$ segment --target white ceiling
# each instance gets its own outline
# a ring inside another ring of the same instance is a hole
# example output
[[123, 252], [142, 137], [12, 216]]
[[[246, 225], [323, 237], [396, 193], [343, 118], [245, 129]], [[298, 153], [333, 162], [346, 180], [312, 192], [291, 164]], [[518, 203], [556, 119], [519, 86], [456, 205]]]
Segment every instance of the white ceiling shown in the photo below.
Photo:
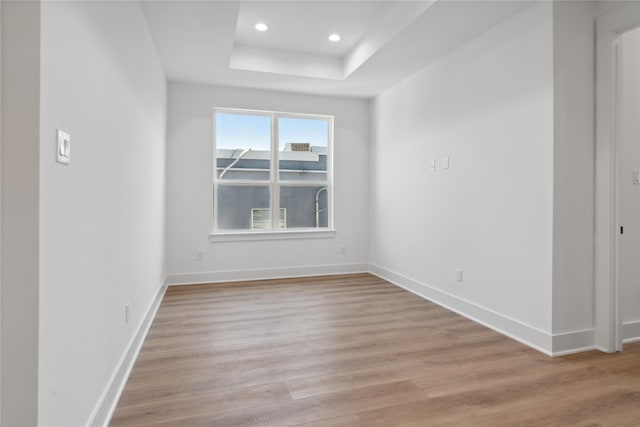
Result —
[[[526, 1], [365, 1], [158, 1], [141, 2], [169, 81], [187, 82], [346, 96], [373, 97], [530, 4]], [[252, 27], [258, 22], [266, 22], [270, 27], [269, 31], [260, 34]], [[327, 36], [335, 31], [343, 37], [339, 43], [328, 42]]]
[[[343, 57], [389, 9], [396, 2], [382, 1], [358, 1], [340, 2], [336, 1], [312, 2], [305, 1], [301, 2], [286, 1], [270, 2], [244, 2], [240, 3], [234, 40], [236, 44], [285, 50], [304, 53]], [[269, 24], [269, 31], [257, 32], [254, 27], [259, 21]], [[329, 41], [328, 36], [332, 33], [338, 33], [343, 38], [338, 43]]]

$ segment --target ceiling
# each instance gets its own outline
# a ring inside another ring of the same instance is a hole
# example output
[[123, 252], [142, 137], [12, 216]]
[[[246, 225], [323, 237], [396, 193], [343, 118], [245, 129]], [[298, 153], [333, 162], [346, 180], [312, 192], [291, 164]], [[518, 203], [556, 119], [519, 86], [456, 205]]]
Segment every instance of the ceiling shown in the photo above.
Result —
[[[151, 1], [141, 3], [168, 79], [174, 81], [368, 98], [378, 94], [529, 5], [528, 1], [390, 1], [266, 1]], [[269, 31], [259, 33], [253, 26], [261, 21], [269, 25]], [[330, 42], [327, 36], [336, 32], [343, 38], [338, 42]]]
[[[339, 2], [335, 1], [313, 2], [244, 2], [240, 3], [234, 40], [235, 44], [285, 50], [296, 52], [339, 57], [346, 55], [374, 24], [382, 18], [396, 2], [388, 1], [359, 1]], [[258, 22], [268, 23], [270, 27], [269, 31], [262, 33], [255, 30], [254, 25]], [[339, 33], [343, 39], [338, 43], [328, 41], [328, 37], [331, 33]]]

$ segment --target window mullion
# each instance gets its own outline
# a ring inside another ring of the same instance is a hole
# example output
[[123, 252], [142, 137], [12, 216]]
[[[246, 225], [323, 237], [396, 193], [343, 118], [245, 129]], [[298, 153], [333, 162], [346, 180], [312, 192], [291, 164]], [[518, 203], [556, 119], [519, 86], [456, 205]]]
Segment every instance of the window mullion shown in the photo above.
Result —
[[279, 184], [279, 145], [278, 143], [279, 137], [278, 118], [276, 114], [271, 114], [271, 149], [272, 153], [271, 182], [271, 193], [272, 197], [271, 208], [272, 230], [276, 231], [280, 229], [279, 212], [280, 197], [279, 195], [280, 191]]

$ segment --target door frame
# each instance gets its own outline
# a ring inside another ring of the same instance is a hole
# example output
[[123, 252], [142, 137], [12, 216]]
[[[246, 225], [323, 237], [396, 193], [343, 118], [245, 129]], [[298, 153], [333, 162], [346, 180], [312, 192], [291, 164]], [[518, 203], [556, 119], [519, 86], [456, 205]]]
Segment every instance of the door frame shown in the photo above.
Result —
[[615, 131], [617, 101], [616, 96], [617, 72], [616, 68], [617, 52], [615, 42], [621, 34], [640, 25], [640, 2], [633, 2], [597, 18], [596, 74], [596, 171], [595, 194], [596, 198], [595, 249], [595, 262], [594, 266], [595, 284], [595, 347], [606, 352], [614, 352], [622, 350], [623, 340], [621, 315], [619, 309], [619, 285], [617, 279], [617, 251], [618, 229], [617, 201], [616, 135]]

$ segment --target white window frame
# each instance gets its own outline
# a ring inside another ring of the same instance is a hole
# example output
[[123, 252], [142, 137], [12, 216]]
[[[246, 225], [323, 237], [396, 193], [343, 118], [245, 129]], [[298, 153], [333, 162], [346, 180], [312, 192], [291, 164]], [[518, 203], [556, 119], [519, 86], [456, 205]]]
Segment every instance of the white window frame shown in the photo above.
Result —
[[[335, 232], [333, 219], [334, 205], [333, 165], [334, 115], [324, 115], [230, 108], [214, 108], [213, 127], [213, 148], [212, 175], [213, 179], [212, 204], [212, 229], [210, 233], [210, 241], [261, 240], [307, 238], [324, 238], [335, 237]], [[218, 179], [216, 151], [216, 123], [218, 113], [257, 115], [270, 117], [271, 123], [271, 132], [270, 169], [269, 180], [223, 180]], [[295, 118], [323, 120], [327, 120], [328, 124], [327, 159], [327, 169], [326, 180], [280, 180], [279, 167], [279, 135], [278, 122], [279, 118]], [[252, 186], [269, 187], [271, 194], [271, 230], [222, 230], [218, 228], [216, 209], [215, 205], [218, 189], [220, 185], [227, 186]], [[309, 187], [316, 186], [327, 187], [328, 207], [328, 226], [321, 228], [280, 228], [279, 214], [280, 204], [280, 189], [282, 185], [287, 186]]]

